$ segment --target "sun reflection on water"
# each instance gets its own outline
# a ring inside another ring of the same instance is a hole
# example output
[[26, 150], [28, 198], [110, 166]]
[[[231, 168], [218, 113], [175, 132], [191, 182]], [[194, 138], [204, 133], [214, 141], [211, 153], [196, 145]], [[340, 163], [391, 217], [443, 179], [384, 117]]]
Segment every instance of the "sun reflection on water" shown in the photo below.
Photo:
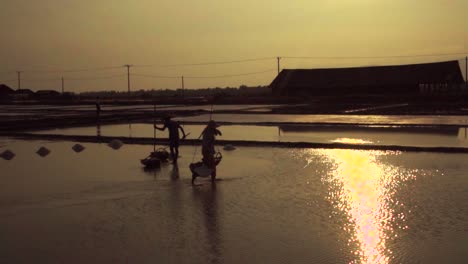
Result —
[[338, 138], [336, 139], [331, 141], [331, 142], [338, 143], [355, 144], [371, 144], [374, 142], [370, 141], [361, 139], [349, 138]]
[[331, 190], [328, 199], [333, 200], [332, 203], [337, 208], [348, 216], [349, 222], [342, 229], [352, 237], [348, 240], [348, 245], [355, 242], [358, 246], [353, 253], [362, 263], [388, 263], [389, 259], [388, 255], [389, 251], [386, 248], [386, 236], [392, 232], [387, 224], [389, 218], [392, 214], [388, 208], [386, 201], [387, 190], [389, 177], [387, 177], [385, 168], [376, 160], [377, 154], [370, 151], [348, 150], [332, 149], [330, 150], [323, 150], [323, 154], [332, 161], [335, 167], [330, 180], [339, 185], [338, 190]]

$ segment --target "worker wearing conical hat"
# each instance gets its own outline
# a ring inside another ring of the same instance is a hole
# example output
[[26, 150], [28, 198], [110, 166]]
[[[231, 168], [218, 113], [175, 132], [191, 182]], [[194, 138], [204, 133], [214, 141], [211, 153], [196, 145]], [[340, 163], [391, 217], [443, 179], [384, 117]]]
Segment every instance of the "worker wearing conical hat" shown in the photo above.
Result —
[[216, 177], [216, 165], [214, 160], [215, 150], [214, 146], [215, 142], [215, 137], [218, 135], [222, 135], [222, 133], [216, 128], [219, 127], [214, 120], [210, 120], [207, 126], [202, 133], [202, 149], [203, 161], [207, 166], [213, 170], [211, 177], [212, 181], [214, 181]]

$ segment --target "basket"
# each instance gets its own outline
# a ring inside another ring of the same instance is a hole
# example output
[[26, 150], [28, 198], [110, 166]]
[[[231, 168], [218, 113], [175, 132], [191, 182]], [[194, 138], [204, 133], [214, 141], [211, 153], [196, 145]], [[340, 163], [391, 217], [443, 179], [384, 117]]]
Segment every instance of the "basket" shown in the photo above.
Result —
[[162, 162], [167, 162], [169, 157], [169, 153], [163, 148], [160, 148], [153, 152], [151, 152], [149, 156], [144, 159], [141, 159], [141, 163], [146, 167], [151, 167], [151, 168], [155, 167], [159, 167]]
[[[214, 169], [206, 165], [203, 161], [198, 161], [200, 162], [192, 163], [189, 166], [189, 167], [193, 175], [197, 177], [207, 177], [211, 175], [214, 170]], [[218, 151], [214, 156], [214, 163], [216, 167], [221, 161], [222, 159], [222, 154]]]
[[169, 153], [164, 148], [160, 148], [153, 152], [151, 152], [150, 157], [156, 158], [164, 162], [169, 160]]

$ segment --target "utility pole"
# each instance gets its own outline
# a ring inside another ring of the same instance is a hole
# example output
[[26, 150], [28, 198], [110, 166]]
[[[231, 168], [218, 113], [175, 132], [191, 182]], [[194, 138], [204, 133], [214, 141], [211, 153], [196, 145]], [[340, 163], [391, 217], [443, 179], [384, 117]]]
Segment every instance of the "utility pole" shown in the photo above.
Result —
[[130, 95], [130, 67], [132, 67], [132, 65], [127, 64], [123, 66], [127, 68], [127, 72], [128, 88], [128, 92]]
[[21, 89], [21, 71], [17, 71], [17, 74], [18, 78], [17, 76], [18, 80], [18, 90]]
[[62, 95], [64, 92], [64, 79], [62, 76], [61, 80], [62, 88]]
[[185, 97], [185, 93], [184, 80], [184, 76], [181, 76], [182, 88], [182, 97], [184, 98]]
[[280, 63], [281, 57], [277, 57], [277, 64], [278, 76], [280, 72]]
[[468, 90], [468, 56], [466, 56], [465, 59], [465, 88], [467, 88]]

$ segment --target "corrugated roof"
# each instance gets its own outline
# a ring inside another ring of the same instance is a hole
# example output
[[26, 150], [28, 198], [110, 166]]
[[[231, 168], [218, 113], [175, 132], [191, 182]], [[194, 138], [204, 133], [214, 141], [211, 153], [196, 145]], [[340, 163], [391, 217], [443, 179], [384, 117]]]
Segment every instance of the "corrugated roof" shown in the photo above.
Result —
[[313, 69], [286, 69], [281, 71], [270, 86], [277, 95], [286, 91], [291, 92], [295, 90], [320, 89], [328, 89], [339, 88], [343, 89], [356, 87], [381, 87], [416, 86], [421, 83], [463, 83], [463, 77], [457, 60], [444, 62], [404, 65], [343, 68]]

